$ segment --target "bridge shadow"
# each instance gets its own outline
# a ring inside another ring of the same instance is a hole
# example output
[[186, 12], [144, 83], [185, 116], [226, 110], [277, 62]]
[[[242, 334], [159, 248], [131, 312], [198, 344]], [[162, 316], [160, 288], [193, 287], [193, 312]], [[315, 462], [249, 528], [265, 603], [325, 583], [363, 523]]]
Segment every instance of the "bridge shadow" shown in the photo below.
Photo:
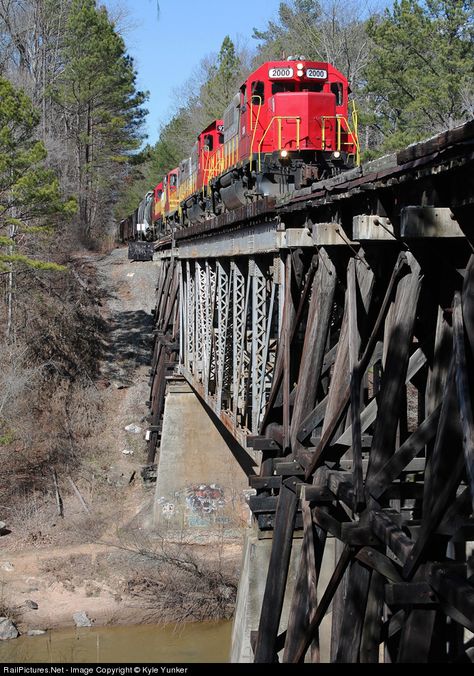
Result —
[[103, 341], [103, 362], [102, 373], [104, 377], [126, 386], [134, 384], [135, 377], [134, 373], [138, 367], [149, 365], [153, 339], [153, 316], [143, 310], [136, 311], [123, 311], [115, 313], [109, 320]]
[[256, 474], [255, 468], [257, 464], [255, 461], [233, 436], [231, 432], [226, 427], [214, 412], [201, 397], [197, 391], [193, 389], [193, 390], [208, 415], [224, 440], [233, 456], [240, 466], [245, 474], [249, 476], [255, 476]]

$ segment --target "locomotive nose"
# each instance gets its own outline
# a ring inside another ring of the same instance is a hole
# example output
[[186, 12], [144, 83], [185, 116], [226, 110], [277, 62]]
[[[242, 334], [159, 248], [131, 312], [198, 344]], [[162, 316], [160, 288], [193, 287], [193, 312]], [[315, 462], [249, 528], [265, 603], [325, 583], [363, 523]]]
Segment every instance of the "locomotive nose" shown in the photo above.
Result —
[[279, 145], [280, 149], [289, 151], [298, 150], [323, 150], [323, 143], [327, 150], [333, 149], [334, 123], [336, 114], [335, 99], [332, 94], [320, 92], [303, 92], [288, 92], [275, 94], [273, 106], [275, 118], [281, 118], [281, 127], [275, 129], [273, 141], [275, 146]]

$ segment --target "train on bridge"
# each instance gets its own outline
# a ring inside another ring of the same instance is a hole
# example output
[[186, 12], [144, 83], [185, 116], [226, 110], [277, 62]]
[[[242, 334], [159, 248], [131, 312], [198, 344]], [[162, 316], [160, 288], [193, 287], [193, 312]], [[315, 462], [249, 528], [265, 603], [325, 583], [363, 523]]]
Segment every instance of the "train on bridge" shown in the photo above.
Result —
[[222, 119], [212, 121], [198, 136], [190, 155], [169, 171], [155, 187], [146, 194], [136, 210], [120, 223], [119, 239], [123, 242], [138, 240], [151, 241], [169, 236], [177, 229], [202, 222], [269, 196], [282, 196], [310, 185], [315, 181], [338, 173], [359, 163], [359, 147], [357, 135], [357, 117], [354, 105], [349, 102], [350, 86], [344, 75], [329, 63], [309, 61], [291, 56], [287, 61], [266, 62], [248, 76], [225, 110]]

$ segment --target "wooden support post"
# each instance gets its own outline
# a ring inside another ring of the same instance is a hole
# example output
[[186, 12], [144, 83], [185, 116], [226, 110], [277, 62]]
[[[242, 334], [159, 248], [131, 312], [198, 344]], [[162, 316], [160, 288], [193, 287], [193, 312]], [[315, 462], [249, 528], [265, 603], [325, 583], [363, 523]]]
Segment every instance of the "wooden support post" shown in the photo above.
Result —
[[382, 626], [382, 619], [384, 592], [384, 580], [383, 576], [374, 570], [371, 577], [368, 597], [362, 633], [359, 659], [360, 663], [379, 663], [380, 641]]
[[420, 266], [410, 253], [405, 253], [411, 270], [399, 283], [391, 317], [392, 328], [386, 340], [387, 344], [387, 355], [379, 402], [379, 412], [370, 455], [367, 479], [369, 491], [373, 485], [373, 478], [394, 453], [398, 418], [399, 404], [405, 380], [420, 288]]
[[255, 650], [255, 663], [273, 663], [276, 658], [276, 642], [285, 593], [289, 565], [292, 545], [293, 531], [297, 508], [297, 499], [295, 491], [284, 484], [281, 489], [276, 513], [272, 547], [258, 631], [258, 635]]
[[344, 609], [343, 621], [341, 631], [335, 662], [340, 663], [355, 663], [359, 661], [359, 653], [362, 634], [362, 630], [365, 614], [371, 574], [368, 569], [363, 566], [355, 559], [351, 565], [348, 580], [348, 585]]
[[295, 649], [293, 663], [297, 663], [302, 661], [324, 616], [328, 610], [329, 606], [349, 564], [353, 553], [353, 549], [347, 545], [343, 551], [324, 593], [318, 605], [315, 613], [309, 625], [305, 630], [304, 634], [300, 635], [298, 643]]
[[[311, 620], [317, 606], [317, 587], [321, 563], [326, 537], [325, 532], [318, 528], [315, 536], [309, 501], [303, 500], [302, 504], [304, 535], [298, 574], [290, 611], [283, 658], [282, 662], [292, 662], [299, 637]], [[311, 662], [319, 662], [319, 638], [317, 630], [311, 646]]]
[[[464, 470], [464, 458], [461, 447], [459, 416], [457, 402], [455, 397], [454, 366], [453, 361], [448, 376], [448, 380], [441, 410], [435, 445], [431, 461], [432, 471], [430, 484], [425, 484], [425, 492], [429, 492], [425, 501], [428, 511], [424, 512], [422, 527], [416, 542], [405, 563], [403, 573], [404, 578], [411, 578], [424, 552], [450, 501], [454, 498]], [[445, 441], [448, 437], [450, 441], [450, 454], [445, 454]]]
[[[455, 363], [455, 377], [460, 415], [461, 424], [463, 433], [463, 448], [468, 480], [471, 492], [472, 504], [474, 509], [474, 430], [473, 403], [471, 396], [471, 391], [469, 381], [469, 374], [466, 356], [462, 310], [460, 294], [456, 293], [454, 298], [453, 315], [453, 332]], [[469, 307], [465, 304], [465, 308]]]
[[313, 283], [302, 355], [300, 363], [296, 396], [292, 415], [290, 436], [293, 453], [297, 452], [300, 445], [297, 439], [297, 435], [302, 421], [309, 412], [313, 409], [320, 377], [329, 327], [336, 281], [336, 272], [333, 264], [325, 251], [321, 249], [319, 253], [320, 262]]
[[375, 499], [379, 499], [384, 493], [392, 482], [397, 478], [406, 466], [436, 434], [440, 414], [441, 406], [438, 406], [428, 418], [421, 424], [395, 453], [372, 479], [371, 483], [370, 492]]

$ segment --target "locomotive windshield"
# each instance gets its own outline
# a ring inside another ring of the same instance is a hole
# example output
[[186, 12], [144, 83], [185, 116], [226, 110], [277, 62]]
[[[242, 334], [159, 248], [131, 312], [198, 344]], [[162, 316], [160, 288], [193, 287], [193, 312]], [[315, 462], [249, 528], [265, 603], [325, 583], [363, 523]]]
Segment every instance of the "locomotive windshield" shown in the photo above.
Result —
[[295, 90], [295, 83], [293, 82], [284, 82], [278, 81], [280, 82], [273, 82], [272, 85], [272, 95], [275, 94], [283, 92], [294, 92]]

